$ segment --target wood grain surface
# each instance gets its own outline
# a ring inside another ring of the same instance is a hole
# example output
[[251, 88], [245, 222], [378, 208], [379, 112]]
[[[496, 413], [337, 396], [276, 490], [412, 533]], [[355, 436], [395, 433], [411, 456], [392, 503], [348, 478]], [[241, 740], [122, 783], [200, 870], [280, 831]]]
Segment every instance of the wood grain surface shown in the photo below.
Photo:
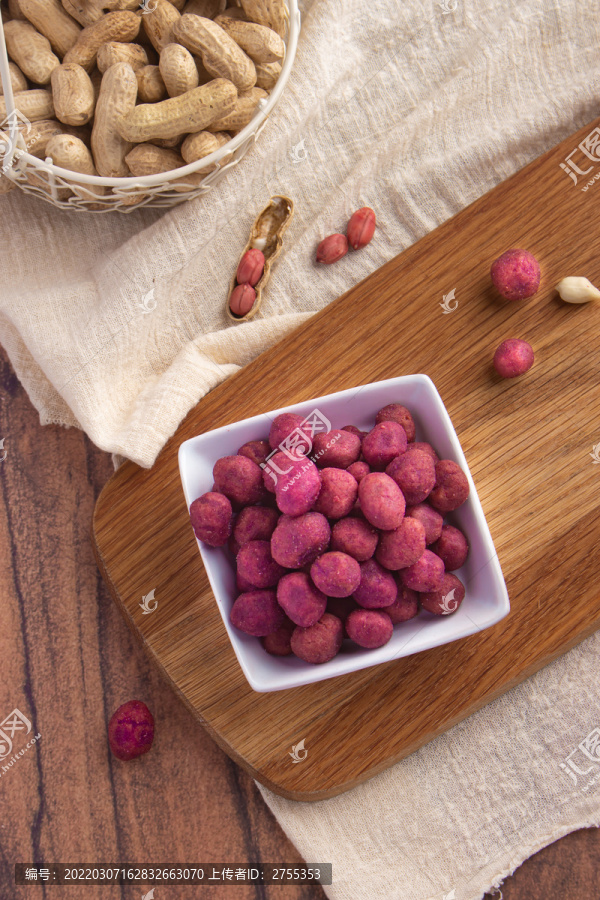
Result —
[[[301, 863], [301, 858], [266, 807], [251, 778], [221, 751], [172, 693], [126, 627], [96, 569], [87, 532], [96, 496], [113, 471], [110, 459], [77, 430], [41, 425], [0, 347], [0, 437], [5, 437], [7, 457], [0, 465], [0, 649], [3, 665], [0, 693], [2, 717], [16, 706], [30, 718], [41, 741], [0, 779], [1, 824], [0, 889], [1, 900], [59, 900], [61, 888], [14, 887], [14, 862], [94, 862], [221, 861]], [[503, 900], [597, 900], [600, 877], [600, 832], [588, 828], [569, 835], [530, 858], [502, 885]], [[157, 735], [151, 753], [138, 762], [122, 763], [111, 757], [106, 742], [106, 722], [116, 706], [133, 696], [145, 700], [156, 717]], [[155, 893], [158, 900], [326, 900], [321, 887], [240, 886], [225, 888], [171, 886]], [[66, 900], [139, 900], [144, 892], [136, 887], [69, 887]]]
[[[600, 283], [600, 205], [593, 193], [580, 191], [558, 165], [598, 122], [568, 139], [395, 258], [211, 393], [188, 415], [149, 472], [126, 462], [103, 491], [95, 510], [94, 529], [98, 562], [126, 619], [180, 697], [223, 749], [252, 775], [273, 790], [291, 799], [318, 800], [349, 789], [393, 764], [574, 646], [600, 626], [600, 581], [598, 473], [589, 456], [598, 435], [600, 388], [600, 305], [571, 306], [559, 300], [553, 287], [565, 275], [583, 274]], [[511, 600], [511, 614], [495, 626], [459, 642], [316, 684], [268, 694], [253, 693], [239, 667], [212, 595], [190, 527], [178, 475], [177, 450], [183, 439], [265, 411], [377, 380], [418, 372], [429, 374], [440, 391], [464, 449], [497, 550]], [[490, 263], [504, 250], [523, 245], [539, 258], [543, 274], [539, 293], [528, 301], [513, 304], [495, 297], [489, 278]], [[498, 342], [509, 337], [527, 338], [536, 350], [536, 366], [521, 380], [503, 381], [490, 364]], [[291, 765], [289, 750], [302, 738], [310, 749], [311, 765]], [[151, 588], [161, 600], [156, 614], [144, 616], [138, 604]], [[455, 289], [458, 308], [448, 315], [439, 308], [443, 296]], [[439, 678], [451, 668], [453, 678]]]
[[[251, 778], [218, 748], [198, 723], [178, 701], [126, 627], [97, 570], [88, 534], [96, 497], [114, 470], [109, 455], [95, 448], [79, 430], [42, 426], [0, 347], [0, 438], [5, 438], [6, 459], [0, 463], [0, 720], [17, 707], [29, 718], [41, 739], [0, 776], [0, 899], [137, 900], [150, 889], [134, 886], [14, 887], [14, 863], [86, 862], [131, 863], [272, 862], [299, 866], [303, 861], [270, 813]], [[125, 764], [111, 756], [107, 740], [107, 721], [120, 704], [135, 697], [147, 703], [156, 720], [156, 737], [150, 754]], [[321, 886], [290, 887], [237, 885], [233, 888], [170, 885], [156, 890], [156, 900], [183, 900], [209, 898], [244, 900], [325, 900]]]

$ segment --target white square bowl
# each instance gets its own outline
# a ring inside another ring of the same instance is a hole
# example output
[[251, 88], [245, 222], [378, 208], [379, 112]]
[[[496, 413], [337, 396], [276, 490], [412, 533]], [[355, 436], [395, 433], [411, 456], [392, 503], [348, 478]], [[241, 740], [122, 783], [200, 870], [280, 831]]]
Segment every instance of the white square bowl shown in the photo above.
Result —
[[466, 595], [457, 612], [447, 616], [436, 616], [421, 609], [417, 617], [394, 626], [394, 633], [388, 644], [374, 650], [361, 649], [346, 639], [339, 654], [327, 663], [314, 665], [294, 657], [275, 657], [266, 653], [258, 638], [242, 633], [230, 623], [229, 614], [237, 594], [233, 557], [226, 548], [211, 548], [199, 541], [198, 545], [211, 587], [238, 660], [251, 687], [258, 692], [267, 692], [305, 685], [417, 653], [473, 634], [495, 624], [508, 614], [510, 608], [507, 590], [494, 546], [462, 448], [440, 395], [428, 375], [416, 374], [368, 384], [279, 409], [210, 431], [186, 441], [179, 447], [179, 469], [188, 510], [193, 500], [211, 489], [213, 483], [212, 468], [219, 457], [235, 454], [245, 442], [267, 438], [273, 418], [283, 412], [292, 412], [307, 416], [316, 409], [330, 421], [333, 429], [352, 423], [363, 430], [371, 430], [378, 409], [392, 402], [401, 403], [411, 410], [416, 426], [418, 440], [431, 442], [441, 458], [454, 460], [466, 473], [470, 487], [469, 499], [458, 509], [444, 518], [464, 531], [471, 546], [465, 565], [455, 573], [466, 587]]

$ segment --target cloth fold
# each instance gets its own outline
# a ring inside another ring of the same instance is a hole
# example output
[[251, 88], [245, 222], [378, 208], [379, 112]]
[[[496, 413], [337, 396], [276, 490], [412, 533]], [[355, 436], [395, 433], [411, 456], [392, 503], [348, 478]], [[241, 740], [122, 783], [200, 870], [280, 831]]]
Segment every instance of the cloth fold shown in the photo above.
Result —
[[[0, 296], [0, 338], [42, 421], [82, 427], [99, 447], [148, 467], [189, 410], [209, 390], [372, 271], [598, 114], [600, 20], [592, 0], [510, 0], [498, 5], [489, 0], [370, 0], [304, 0], [302, 33], [291, 79], [254, 149], [208, 195], [168, 211], [144, 210], [124, 216], [64, 212], [15, 190], [0, 198], [0, 261], [5, 275]], [[308, 861], [334, 862], [334, 884], [325, 891], [336, 900], [427, 900], [455, 890], [456, 900], [475, 900], [539, 847], [578, 827], [598, 824], [600, 805], [597, 787], [583, 785], [586, 777], [560, 765], [600, 724], [600, 698], [591, 671], [600, 646], [596, 635], [539, 674], [372, 781], [340, 797], [314, 804], [289, 802], [260, 787], [265, 800]], [[256, 215], [276, 192], [293, 197], [296, 211], [256, 320], [233, 326], [225, 316], [227, 286]], [[377, 237], [366, 247], [332, 266], [316, 266], [313, 252], [323, 235], [344, 229], [351, 212], [367, 204], [378, 213]], [[578, 768], [600, 767], [597, 752]]]

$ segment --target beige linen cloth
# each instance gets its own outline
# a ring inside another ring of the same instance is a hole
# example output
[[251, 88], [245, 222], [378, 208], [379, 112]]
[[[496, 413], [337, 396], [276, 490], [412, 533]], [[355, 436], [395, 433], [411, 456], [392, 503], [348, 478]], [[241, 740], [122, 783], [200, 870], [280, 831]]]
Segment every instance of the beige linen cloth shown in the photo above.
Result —
[[[149, 210], [124, 216], [66, 213], [15, 191], [0, 199], [1, 263], [0, 339], [43, 421], [81, 426], [99, 447], [148, 467], [189, 409], [210, 389], [390, 258], [599, 113], [600, 21], [596, 3], [586, 0], [447, 0], [443, 3], [408, 0], [309, 0], [302, 5], [303, 27], [296, 64], [283, 96], [252, 153], [208, 196], [165, 213]], [[279, 822], [308, 862], [333, 862], [334, 884], [324, 890], [334, 900], [424, 900], [449, 894], [457, 900], [475, 900], [538, 849], [571, 830], [600, 823], [600, 792], [594, 778], [600, 771], [600, 688], [595, 665], [600, 649], [600, 633], [523, 684], [370, 782], [334, 799], [313, 804], [285, 800], [258, 786]], [[256, 213], [278, 191], [294, 197], [296, 213], [257, 320], [232, 327], [224, 315], [226, 287]], [[344, 229], [349, 213], [365, 204], [376, 209], [380, 225], [373, 243], [336, 266], [318, 268], [313, 262], [316, 243], [326, 234]]]

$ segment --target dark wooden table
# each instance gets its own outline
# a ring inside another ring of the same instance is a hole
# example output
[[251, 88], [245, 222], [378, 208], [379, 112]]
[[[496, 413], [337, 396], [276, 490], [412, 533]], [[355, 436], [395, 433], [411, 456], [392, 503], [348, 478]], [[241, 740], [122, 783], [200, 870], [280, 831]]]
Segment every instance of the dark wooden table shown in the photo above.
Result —
[[[161, 862], [248, 863], [261, 861], [300, 866], [302, 860], [262, 800], [254, 782], [217, 747], [166, 686], [136, 643], [112, 602], [95, 566], [88, 533], [95, 500], [113, 470], [109, 455], [97, 449], [79, 430], [42, 426], [4, 353], [0, 350], [0, 438], [4, 438], [5, 459], [0, 464], [0, 651], [1, 655], [0, 720], [16, 707], [30, 719], [42, 738], [0, 778], [0, 899], [58, 897], [61, 888], [14, 887], [14, 862], [73, 862], [142, 863]], [[571, 834], [530, 858], [502, 887], [505, 900], [598, 900], [600, 876], [600, 834], [592, 828]], [[158, 731], [152, 753], [138, 762], [122, 763], [111, 757], [106, 738], [106, 721], [120, 704], [135, 697], [146, 702], [155, 716]], [[240, 900], [325, 900], [322, 887], [235, 886], [218, 888], [217, 898]], [[65, 889], [69, 900], [99, 900], [103, 898], [139, 899], [145, 891], [136, 886], [88, 886]], [[215, 896], [211, 887], [172, 886], [156, 888], [156, 900]]]

